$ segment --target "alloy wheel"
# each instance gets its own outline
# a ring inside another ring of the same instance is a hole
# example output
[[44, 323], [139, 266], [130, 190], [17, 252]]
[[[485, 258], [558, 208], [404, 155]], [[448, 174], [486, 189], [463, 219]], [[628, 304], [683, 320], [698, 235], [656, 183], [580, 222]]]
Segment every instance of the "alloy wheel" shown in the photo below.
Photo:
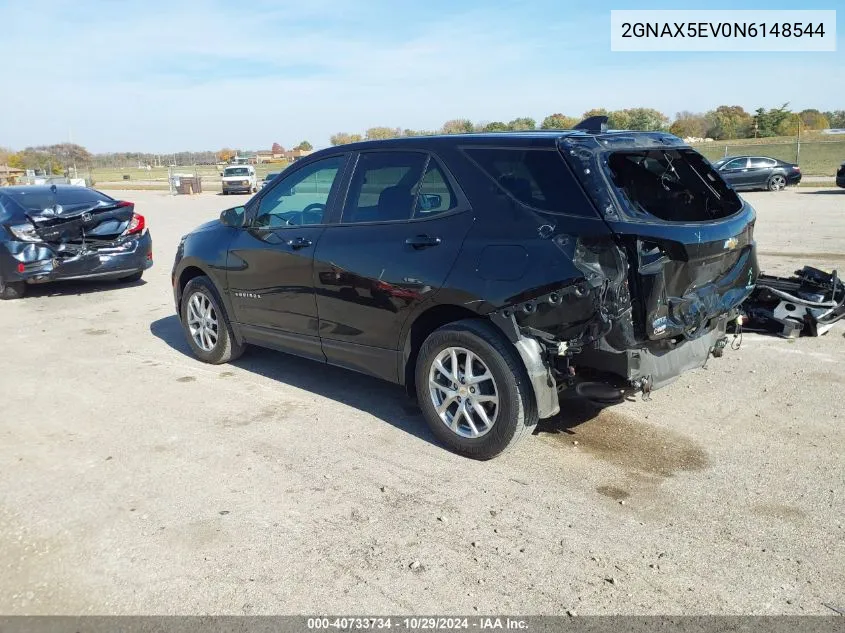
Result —
[[217, 344], [219, 328], [217, 315], [213, 304], [210, 299], [204, 292], [196, 291], [191, 296], [188, 302], [187, 319], [188, 328], [192, 338], [198, 347], [207, 353], [213, 351]]
[[491, 371], [478, 355], [468, 349], [459, 347], [448, 347], [439, 353], [431, 364], [429, 375], [429, 393], [436, 412], [444, 424], [454, 433], [462, 437], [472, 439], [481, 437], [488, 433], [494, 425], [499, 411], [499, 396], [497, 387]]
[[778, 191], [786, 187], [786, 182], [784, 176], [777, 175], [772, 178], [772, 186], [773, 190]]

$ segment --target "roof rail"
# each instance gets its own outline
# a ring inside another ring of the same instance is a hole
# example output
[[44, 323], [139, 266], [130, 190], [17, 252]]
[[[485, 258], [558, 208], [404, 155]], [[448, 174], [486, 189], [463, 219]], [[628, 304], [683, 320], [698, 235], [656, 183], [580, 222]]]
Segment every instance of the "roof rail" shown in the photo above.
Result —
[[582, 130], [587, 132], [596, 134], [606, 132], [607, 130], [608, 117], [603, 115], [599, 115], [595, 116], [592, 116], [585, 119], [576, 125], [575, 125], [573, 129], [578, 130]]

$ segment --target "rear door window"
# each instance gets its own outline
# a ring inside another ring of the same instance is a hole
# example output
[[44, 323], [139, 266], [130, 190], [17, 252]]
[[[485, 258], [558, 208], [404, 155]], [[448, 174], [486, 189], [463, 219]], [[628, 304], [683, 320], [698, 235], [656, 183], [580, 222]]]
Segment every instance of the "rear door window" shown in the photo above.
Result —
[[561, 155], [557, 150], [478, 147], [474, 148], [464, 148], [464, 152], [503, 190], [520, 203], [540, 210], [581, 216], [596, 217], [596, 213], [572, 176]]
[[763, 157], [755, 157], [750, 159], [750, 168], [766, 168], [775, 167], [777, 163], [774, 159]]

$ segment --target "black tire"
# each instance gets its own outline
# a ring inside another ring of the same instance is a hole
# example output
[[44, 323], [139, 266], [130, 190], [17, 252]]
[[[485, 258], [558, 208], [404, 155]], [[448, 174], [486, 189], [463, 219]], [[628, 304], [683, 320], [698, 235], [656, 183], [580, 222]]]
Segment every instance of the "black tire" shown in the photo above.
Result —
[[4, 282], [2, 278], [0, 278], [0, 300], [8, 300], [19, 299], [26, 295], [26, 282]]
[[778, 191], [786, 189], [787, 184], [785, 176], [778, 174], [773, 174], [769, 179], [767, 183], [767, 189], [770, 191]]
[[223, 195], [229, 195], [229, 191], [225, 190], [222, 191]]
[[141, 280], [144, 272], [143, 270], [134, 273], [125, 277], [120, 278], [118, 281], [122, 283], [133, 283]]
[[[211, 364], [223, 364], [235, 360], [243, 354], [245, 346], [236, 341], [230, 321], [217, 291], [210, 279], [205, 276], [199, 276], [190, 280], [186, 285], [182, 295], [180, 310], [181, 320], [185, 337], [193, 353], [199, 360]], [[209, 350], [202, 349], [192, 337], [188, 324], [188, 302], [198, 291], [208, 298], [213, 308], [218, 323], [216, 344]]]
[[[515, 348], [491, 323], [482, 320], [468, 319], [446, 325], [431, 333], [421, 347], [417, 360], [415, 371], [417, 397], [424, 416], [434, 435], [447, 447], [454, 452], [471, 458], [483, 460], [490, 459], [513, 447], [522, 439], [531, 434], [539, 421], [534, 394], [523, 364]], [[495, 421], [487, 433], [477, 438], [464, 437], [452, 431], [438, 414], [429, 391], [429, 371], [438, 354], [450, 347], [458, 347], [471, 351], [486, 365], [492, 375], [498, 392], [499, 408]]]

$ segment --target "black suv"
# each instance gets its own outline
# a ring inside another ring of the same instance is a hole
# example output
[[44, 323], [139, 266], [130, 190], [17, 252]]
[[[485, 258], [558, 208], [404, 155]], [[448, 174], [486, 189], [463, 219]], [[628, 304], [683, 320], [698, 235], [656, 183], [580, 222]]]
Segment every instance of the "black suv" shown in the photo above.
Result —
[[666, 133], [606, 131], [601, 121], [589, 120], [570, 131], [434, 136], [359, 143], [325, 149], [295, 163], [243, 206], [232, 208], [181, 239], [172, 275], [175, 302], [191, 349], [205, 363], [224, 363], [239, 356], [247, 343], [260, 345], [373, 375], [405, 386], [416, 397], [434, 434], [454, 451], [476, 458], [492, 458], [529, 433], [539, 420], [559, 413], [559, 391], [569, 387], [611, 385], [623, 392], [654, 390], [723, 351], [727, 324], [759, 276], [752, 231], [756, 212], [732, 191], [701, 155]]

